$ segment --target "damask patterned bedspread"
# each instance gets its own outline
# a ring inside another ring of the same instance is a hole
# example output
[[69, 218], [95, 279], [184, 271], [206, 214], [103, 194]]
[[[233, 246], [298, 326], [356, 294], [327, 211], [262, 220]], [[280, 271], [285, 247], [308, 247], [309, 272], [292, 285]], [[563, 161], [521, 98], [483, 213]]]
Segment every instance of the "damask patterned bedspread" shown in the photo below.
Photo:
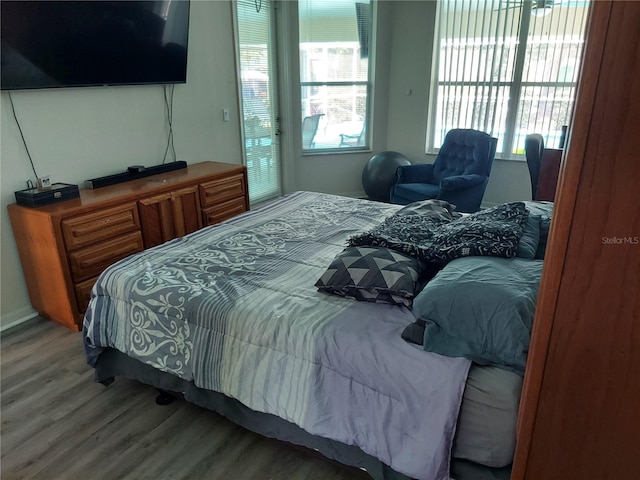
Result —
[[448, 479], [451, 447], [469, 364], [466, 359], [444, 357], [424, 350], [401, 339], [401, 331], [415, 319], [410, 310], [399, 306], [359, 302], [318, 292], [314, 285], [336, 254], [343, 250], [349, 237], [374, 226], [400, 207], [319, 193], [297, 192], [246, 214], [129, 257], [108, 268], [95, 284], [84, 322], [84, 339], [88, 362], [93, 366], [104, 347], [111, 347], [156, 368], [193, 382], [199, 387], [224, 393], [256, 411], [277, 415], [314, 434], [356, 446], [400, 472], [418, 479], [437, 480]]

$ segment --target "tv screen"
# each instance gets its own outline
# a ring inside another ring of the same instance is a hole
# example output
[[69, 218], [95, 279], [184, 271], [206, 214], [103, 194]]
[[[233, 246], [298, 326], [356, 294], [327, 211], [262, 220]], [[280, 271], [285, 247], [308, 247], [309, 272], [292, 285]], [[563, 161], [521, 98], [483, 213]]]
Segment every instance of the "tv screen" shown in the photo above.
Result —
[[0, 2], [1, 58], [0, 73], [2, 90], [113, 85], [165, 84], [186, 82], [189, 6], [188, 0], [140, 1], [4, 1]]

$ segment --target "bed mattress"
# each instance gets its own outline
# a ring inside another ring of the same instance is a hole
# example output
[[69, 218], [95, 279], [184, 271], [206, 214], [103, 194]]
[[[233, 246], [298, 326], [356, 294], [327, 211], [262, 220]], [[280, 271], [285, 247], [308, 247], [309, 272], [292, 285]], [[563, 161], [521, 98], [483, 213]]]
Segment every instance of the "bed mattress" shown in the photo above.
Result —
[[512, 463], [515, 448], [516, 432], [516, 423], [523, 379], [519, 374], [500, 368], [473, 364], [470, 369], [465, 388], [458, 421], [458, 425], [453, 447], [453, 457], [470, 461], [492, 467], [503, 467]]

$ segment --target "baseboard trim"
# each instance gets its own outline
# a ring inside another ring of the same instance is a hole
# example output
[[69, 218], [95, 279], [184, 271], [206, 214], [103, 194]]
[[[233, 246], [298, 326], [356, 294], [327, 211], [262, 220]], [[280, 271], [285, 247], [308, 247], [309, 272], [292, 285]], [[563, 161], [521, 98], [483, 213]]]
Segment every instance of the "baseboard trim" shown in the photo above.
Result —
[[25, 307], [9, 314], [3, 315], [0, 321], [0, 333], [4, 332], [19, 325], [28, 321], [38, 316], [38, 313], [30, 307]]

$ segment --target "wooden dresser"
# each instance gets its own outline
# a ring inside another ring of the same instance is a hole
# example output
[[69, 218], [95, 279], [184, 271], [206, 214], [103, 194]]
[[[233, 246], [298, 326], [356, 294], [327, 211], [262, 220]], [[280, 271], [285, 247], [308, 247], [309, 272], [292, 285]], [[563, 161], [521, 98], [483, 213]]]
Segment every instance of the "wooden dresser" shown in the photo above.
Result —
[[11, 221], [32, 305], [43, 316], [75, 330], [80, 330], [92, 287], [99, 274], [109, 265], [132, 254], [225, 220], [249, 209], [247, 174], [244, 166], [212, 162], [192, 164], [183, 169], [97, 189], [82, 189], [79, 198], [37, 208], [24, 207], [14, 204], [8, 206]]

